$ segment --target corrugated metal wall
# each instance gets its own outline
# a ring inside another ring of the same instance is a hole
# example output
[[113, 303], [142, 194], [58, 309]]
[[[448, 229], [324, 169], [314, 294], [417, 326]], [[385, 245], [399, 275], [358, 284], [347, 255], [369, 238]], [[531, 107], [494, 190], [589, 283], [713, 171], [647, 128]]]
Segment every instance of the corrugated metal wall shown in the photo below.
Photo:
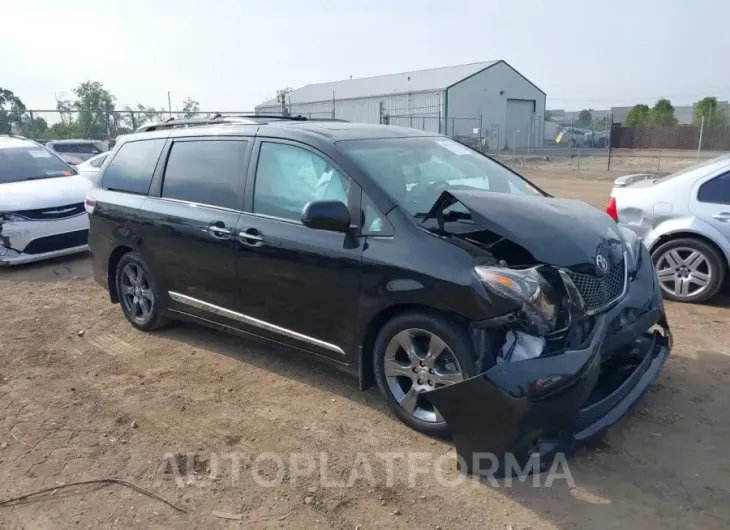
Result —
[[[438, 132], [439, 118], [443, 116], [443, 99], [441, 91], [400, 94], [367, 98], [344, 100], [334, 100], [335, 118], [342, 119], [354, 122], [380, 124], [381, 103], [384, 113], [390, 115], [390, 125], [412, 126], [421, 129]], [[313, 103], [298, 103], [294, 101], [287, 105], [292, 115], [300, 114], [307, 117], [320, 118], [332, 117], [333, 100]], [[255, 111], [259, 113], [280, 113], [280, 106], [258, 106]]]

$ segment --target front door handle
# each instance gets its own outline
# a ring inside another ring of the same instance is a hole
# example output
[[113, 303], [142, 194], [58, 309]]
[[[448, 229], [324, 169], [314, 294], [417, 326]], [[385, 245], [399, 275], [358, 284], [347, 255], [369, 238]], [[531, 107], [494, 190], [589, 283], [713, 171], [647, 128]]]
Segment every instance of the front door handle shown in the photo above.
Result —
[[726, 222], [730, 221], [730, 212], [721, 212], [716, 214], [712, 215], [713, 218], [720, 221]]
[[238, 234], [238, 238], [241, 243], [246, 245], [255, 247], [263, 245], [263, 236], [259, 230], [255, 228], [249, 228], [241, 230]]
[[220, 239], [229, 239], [232, 233], [231, 229], [226, 228], [224, 224], [220, 222], [212, 223], [204, 230], [208, 233], [213, 237]]

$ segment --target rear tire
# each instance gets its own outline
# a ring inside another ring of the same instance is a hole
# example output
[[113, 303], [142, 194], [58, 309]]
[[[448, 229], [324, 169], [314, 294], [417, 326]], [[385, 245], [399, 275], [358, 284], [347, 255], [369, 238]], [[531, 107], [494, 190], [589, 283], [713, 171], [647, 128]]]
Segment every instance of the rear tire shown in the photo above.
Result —
[[652, 258], [662, 289], [662, 293], [665, 299], [686, 303], [702, 303], [715, 296], [723, 284], [726, 274], [727, 265], [725, 260], [713, 246], [700, 239], [691, 237], [671, 240], [657, 247], [652, 253]]
[[[398, 315], [386, 323], [380, 331], [374, 344], [373, 363], [375, 381], [381, 394], [396, 417], [413, 429], [431, 435], [443, 435], [448, 433], [448, 426], [426, 398], [419, 393], [463, 380], [476, 375], [475, 353], [465, 326], [450, 317], [420, 312], [410, 312]], [[411, 356], [402, 345], [409, 340], [416, 357]], [[434, 352], [433, 358], [428, 356], [429, 350]], [[444, 348], [439, 351], [442, 343]]]
[[158, 287], [148, 267], [140, 255], [134, 252], [130, 252], [121, 256], [116, 271], [116, 285], [119, 301], [125, 316], [133, 326], [143, 331], [151, 331], [162, 328], [169, 323]]

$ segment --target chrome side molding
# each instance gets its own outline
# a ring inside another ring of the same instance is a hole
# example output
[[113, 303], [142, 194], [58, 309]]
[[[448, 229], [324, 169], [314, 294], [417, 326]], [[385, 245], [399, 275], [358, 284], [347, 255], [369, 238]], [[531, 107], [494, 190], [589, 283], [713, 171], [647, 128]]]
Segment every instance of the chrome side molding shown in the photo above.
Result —
[[205, 311], [238, 321], [247, 325], [306, 343], [312, 345], [329, 350], [344, 356], [345, 352], [339, 347], [335, 345], [270, 323], [259, 319], [212, 304], [197, 299], [177, 292], [169, 291], [168, 293], [171, 299], [177, 302]]

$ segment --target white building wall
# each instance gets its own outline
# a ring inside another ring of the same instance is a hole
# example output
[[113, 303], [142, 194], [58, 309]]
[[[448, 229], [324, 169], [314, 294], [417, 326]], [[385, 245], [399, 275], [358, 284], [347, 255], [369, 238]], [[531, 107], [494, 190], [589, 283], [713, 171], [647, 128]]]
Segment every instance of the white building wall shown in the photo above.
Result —
[[504, 149], [507, 145], [511, 146], [506, 137], [507, 121], [507, 99], [535, 100], [535, 112], [534, 125], [530, 129], [530, 146], [541, 146], [543, 141], [545, 102], [546, 96], [508, 65], [504, 63], [497, 64], [460, 82], [448, 90], [447, 112], [448, 116], [448, 134], [465, 135], [473, 135], [474, 128], [478, 128], [481, 115], [481, 135], [488, 140], [490, 149]]
[[[294, 101], [287, 104], [291, 114], [314, 118], [331, 118], [334, 104], [334, 117], [352, 122], [376, 124], [380, 123], [381, 103], [384, 113], [389, 116], [389, 124], [394, 125], [412, 127], [438, 133], [443, 112], [443, 95], [441, 91], [396, 94], [355, 99], [343, 100], [331, 100], [319, 102], [301, 103]], [[259, 114], [271, 113], [280, 114], [281, 106], [259, 106], [254, 109]]]

